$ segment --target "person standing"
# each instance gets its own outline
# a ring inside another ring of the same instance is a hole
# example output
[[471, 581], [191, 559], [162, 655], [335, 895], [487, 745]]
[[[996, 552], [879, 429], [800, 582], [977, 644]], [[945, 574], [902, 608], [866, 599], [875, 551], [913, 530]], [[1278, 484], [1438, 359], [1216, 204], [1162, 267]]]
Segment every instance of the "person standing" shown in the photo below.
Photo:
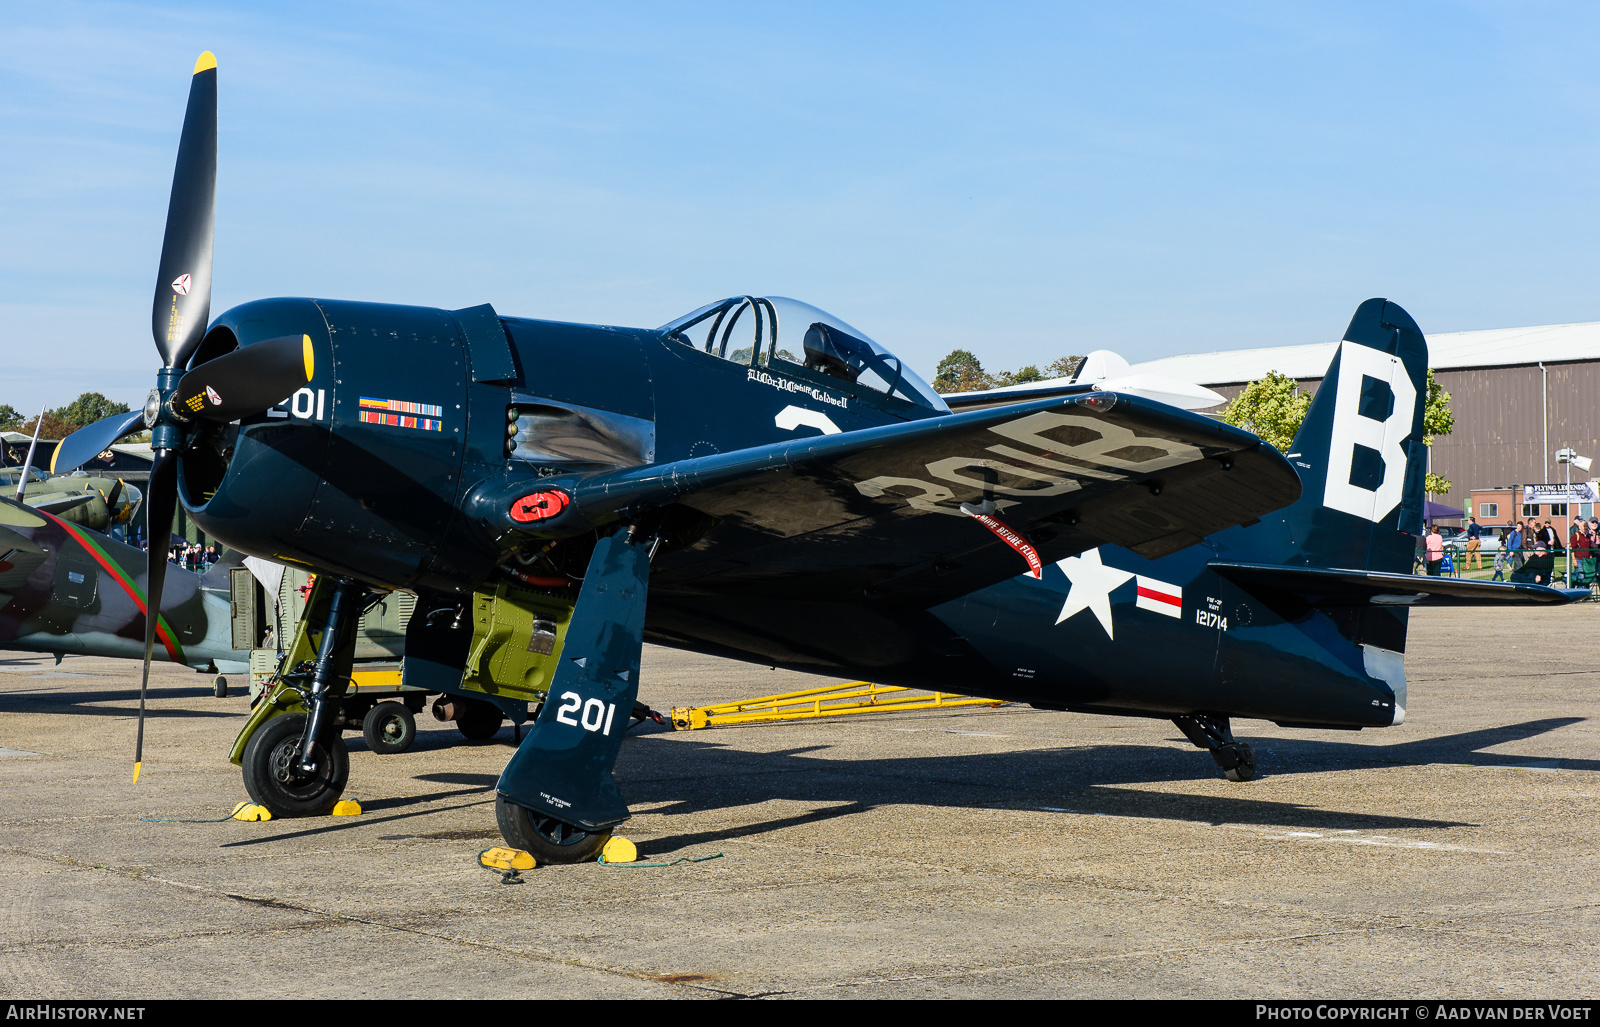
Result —
[[1469, 560], [1475, 562], [1475, 569], [1482, 569], [1481, 554], [1481, 541], [1483, 530], [1474, 517], [1470, 517], [1467, 532], [1467, 540], [1462, 569], [1465, 569]]
[[1427, 572], [1428, 576], [1439, 576], [1443, 557], [1443, 539], [1436, 525], [1430, 525], [1426, 540], [1426, 546]]
[[1568, 583], [1571, 588], [1592, 584], [1594, 577], [1593, 548], [1596, 542], [1588, 532], [1588, 523], [1579, 518], [1574, 525], [1575, 533], [1569, 541]]
[[1521, 552], [1525, 529], [1524, 521], [1518, 520], [1507, 538], [1505, 548], [1513, 574], [1521, 568], [1523, 561]]

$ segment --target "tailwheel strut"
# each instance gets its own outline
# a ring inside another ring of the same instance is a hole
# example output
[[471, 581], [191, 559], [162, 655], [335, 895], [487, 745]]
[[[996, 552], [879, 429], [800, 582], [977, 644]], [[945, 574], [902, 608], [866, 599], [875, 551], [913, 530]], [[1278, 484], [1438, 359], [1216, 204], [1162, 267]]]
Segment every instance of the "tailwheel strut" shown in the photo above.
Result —
[[1172, 718], [1175, 724], [1196, 747], [1207, 749], [1228, 780], [1238, 782], [1251, 780], [1255, 776], [1256, 766], [1252, 750], [1248, 744], [1236, 740], [1232, 734], [1227, 715], [1193, 714]]

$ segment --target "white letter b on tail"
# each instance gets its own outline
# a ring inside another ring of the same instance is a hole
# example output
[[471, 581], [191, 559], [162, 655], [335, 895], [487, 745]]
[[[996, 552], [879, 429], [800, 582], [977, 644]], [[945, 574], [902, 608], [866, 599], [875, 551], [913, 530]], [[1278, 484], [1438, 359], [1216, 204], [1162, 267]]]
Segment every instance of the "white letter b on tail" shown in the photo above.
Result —
[[1339, 368], [1323, 502], [1324, 506], [1375, 522], [1380, 522], [1402, 501], [1406, 476], [1405, 438], [1411, 433], [1417, 392], [1400, 358], [1360, 344], [1343, 341], [1340, 350]]

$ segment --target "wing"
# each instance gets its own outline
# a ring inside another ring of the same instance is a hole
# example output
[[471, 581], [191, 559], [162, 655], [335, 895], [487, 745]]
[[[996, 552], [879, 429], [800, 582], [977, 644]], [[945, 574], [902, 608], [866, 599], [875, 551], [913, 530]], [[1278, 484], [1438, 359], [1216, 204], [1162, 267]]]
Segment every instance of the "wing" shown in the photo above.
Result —
[[[477, 492], [471, 510], [492, 531], [556, 538], [624, 518], [661, 532], [666, 543], [652, 570], [652, 590], [781, 596], [794, 599], [875, 600], [932, 605], [1028, 571], [1021, 555], [962, 507], [992, 514], [1051, 562], [1102, 544], [1122, 545], [1152, 559], [1191, 545], [1213, 531], [1254, 519], [1299, 498], [1299, 478], [1282, 456], [1245, 431], [1159, 403], [1108, 393], [1091, 393], [1066, 399], [1060, 397], [584, 477], [506, 480]], [[570, 502], [563, 511], [537, 524], [519, 523], [508, 514], [512, 502], [534, 488], [563, 492]]]
[[0, 498], [0, 608], [4, 608], [10, 600], [11, 594], [24, 587], [31, 576], [49, 557], [49, 553], [36, 543], [17, 528], [31, 528], [44, 524], [44, 520], [17, 509], [20, 505]]
[[662, 511], [670, 546], [658, 561], [652, 583], [657, 589], [839, 600], [871, 598], [927, 605], [962, 595], [1026, 571], [1021, 558], [960, 506], [992, 503], [996, 515], [1023, 535], [1049, 561], [1107, 543], [1126, 546], [1150, 558], [1176, 551], [1223, 527], [1246, 522], [1299, 497], [1299, 479], [1283, 458], [1246, 432], [1162, 404], [1100, 393], [963, 414], [665, 464], [541, 483], [569, 490], [572, 507], [542, 533], [573, 534], [575, 519], [585, 526]]

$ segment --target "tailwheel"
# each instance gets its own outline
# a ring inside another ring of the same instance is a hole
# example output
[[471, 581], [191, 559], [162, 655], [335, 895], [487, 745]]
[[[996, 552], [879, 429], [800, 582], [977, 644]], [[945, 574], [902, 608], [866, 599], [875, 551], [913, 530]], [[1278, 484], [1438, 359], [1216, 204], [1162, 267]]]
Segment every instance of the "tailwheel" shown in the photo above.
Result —
[[313, 746], [310, 772], [303, 768], [300, 747], [306, 724], [306, 714], [290, 713], [271, 719], [253, 734], [243, 754], [243, 773], [246, 789], [253, 800], [279, 818], [315, 816], [328, 814], [340, 798], [348, 782], [349, 768], [347, 751], [341, 736], [318, 740]]
[[1242, 743], [1237, 743], [1232, 747], [1235, 751], [1231, 756], [1238, 761], [1231, 767], [1224, 767], [1223, 773], [1228, 780], [1236, 782], [1250, 781], [1255, 775], [1255, 762], [1252, 750], [1248, 744]]
[[1253, 780], [1256, 773], [1256, 763], [1250, 746], [1235, 739], [1231, 731], [1228, 717], [1220, 714], [1196, 713], [1173, 718], [1174, 722], [1197, 748], [1207, 749], [1227, 780], [1238, 782]]
[[502, 836], [509, 845], [529, 852], [542, 864], [567, 864], [591, 861], [597, 857], [612, 834], [610, 828], [594, 832], [536, 813], [497, 794], [496, 799], [496, 816]]

